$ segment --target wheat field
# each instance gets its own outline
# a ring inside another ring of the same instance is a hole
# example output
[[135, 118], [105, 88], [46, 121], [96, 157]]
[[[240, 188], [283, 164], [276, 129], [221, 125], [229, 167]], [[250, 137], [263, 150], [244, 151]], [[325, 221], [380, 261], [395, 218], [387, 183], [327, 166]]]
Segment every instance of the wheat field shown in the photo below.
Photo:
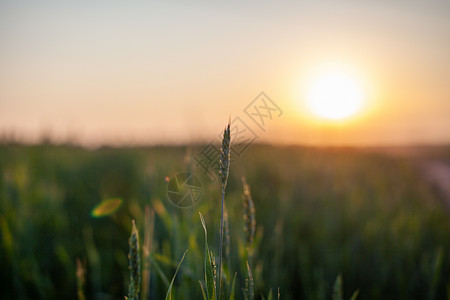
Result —
[[[247, 299], [277, 299], [279, 293], [281, 299], [348, 299], [353, 295], [360, 299], [450, 299], [450, 212], [445, 191], [424, 168], [429, 161], [450, 165], [450, 147], [421, 148], [409, 156], [396, 150], [377, 149], [293, 147], [254, 145], [239, 157], [232, 157], [224, 201], [225, 211], [221, 214], [222, 183], [218, 174], [215, 179], [203, 173], [192, 158], [202, 149], [202, 145], [179, 147], [103, 148], [91, 150], [65, 145], [1, 145], [0, 155], [1, 299], [114, 299], [133, 298], [130, 288], [142, 299], [215, 299]], [[182, 171], [196, 174], [202, 188], [201, 197], [193, 206], [179, 208], [168, 197], [168, 181]], [[219, 248], [223, 248], [222, 260], [223, 282], [219, 293], [218, 279]], [[139, 244], [138, 250], [129, 248], [131, 241]], [[135, 267], [129, 270], [129, 251]], [[132, 219], [137, 226], [132, 236]], [[139, 277], [133, 275], [139, 265]], [[219, 236], [223, 228], [223, 243]]]

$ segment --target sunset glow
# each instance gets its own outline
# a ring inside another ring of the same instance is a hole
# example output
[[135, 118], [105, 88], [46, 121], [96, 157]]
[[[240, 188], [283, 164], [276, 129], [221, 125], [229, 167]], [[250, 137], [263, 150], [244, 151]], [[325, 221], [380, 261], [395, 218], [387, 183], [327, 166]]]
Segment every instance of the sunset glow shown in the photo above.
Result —
[[[448, 56], [450, 29], [450, 2], [434, 0], [430, 2], [384, 1], [361, 2], [335, 1], [269, 3], [257, 5], [236, 3], [195, 3], [138, 1], [132, 5], [120, 2], [99, 1], [94, 3], [68, 2], [36, 2], [25, 0], [26, 6], [10, 0], [0, 3], [0, 134], [3, 138], [32, 143], [48, 139], [57, 143], [72, 142], [88, 146], [113, 145], [208, 142], [217, 135], [216, 129], [231, 116], [240, 117], [258, 137], [259, 142], [306, 144], [327, 144], [331, 140], [322, 126], [331, 126], [330, 132], [339, 127], [339, 138], [342, 143], [352, 145], [450, 143], [450, 86], [450, 62]], [[246, 114], [245, 110], [262, 91], [284, 112], [280, 118], [272, 119], [266, 108]]]
[[320, 117], [328, 119], [338, 120], [346, 118], [358, 112], [362, 105], [364, 100], [363, 90], [358, 82], [348, 74], [341, 71], [331, 71], [322, 74], [317, 78], [313, 82], [309, 88], [307, 98], [309, 107], [313, 113]]

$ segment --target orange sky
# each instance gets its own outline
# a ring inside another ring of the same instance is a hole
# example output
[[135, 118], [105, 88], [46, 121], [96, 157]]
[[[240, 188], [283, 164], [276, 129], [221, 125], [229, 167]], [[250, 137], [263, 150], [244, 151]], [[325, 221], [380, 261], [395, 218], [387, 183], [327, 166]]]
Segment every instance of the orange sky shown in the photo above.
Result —
[[[238, 117], [257, 135], [258, 140], [271, 143], [372, 145], [389, 144], [433, 144], [450, 143], [450, 2], [446, 1], [350, 1], [284, 1], [275, 3], [258, 1], [213, 3], [205, 1], [152, 3], [145, 1], [124, 2], [106, 1], [63, 3], [59, 1], [1, 1], [0, 9], [0, 134], [13, 132], [21, 139], [35, 142], [46, 132], [58, 141], [74, 138], [87, 145], [131, 143], [187, 142], [213, 139], [227, 122], [229, 116]], [[308, 80], [314, 69], [329, 62], [337, 62], [355, 69], [367, 86], [366, 103], [361, 112], [348, 120], [331, 124], [313, 117], [304, 104]], [[245, 109], [262, 90], [283, 111], [282, 115], [267, 121], [263, 130], [245, 113]]]

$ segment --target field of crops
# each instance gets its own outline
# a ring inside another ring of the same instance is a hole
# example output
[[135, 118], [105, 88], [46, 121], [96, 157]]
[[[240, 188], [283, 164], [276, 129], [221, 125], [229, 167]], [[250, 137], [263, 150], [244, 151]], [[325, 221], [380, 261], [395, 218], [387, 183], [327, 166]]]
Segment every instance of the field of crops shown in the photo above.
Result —
[[[278, 288], [282, 299], [331, 299], [336, 278], [342, 274], [343, 299], [348, 299], [358, 290], [358, 299], [450, 299], [450, 219], [445, 197], [424, 174], [417, 159], [406, 156], [393, 155], [377, 150], [341, 148], [282, 147], [253, 145], [239, 157], [231, 157], [230, 173], [225, 198], [229, 219], [224, 252], [224, 294], [230, 299], [231, 282], [236, 273], [235, 299], [249, 299], [248, 235], [245, 231], [242, 176], [246, 178], [254, 201], [256, 225], [254, 239], [251, 243], [252, 257], [249, 263], [255, 299], [277, 299]], [[121, 299], [128, 294], [130, 275], [128, 258], [130, 234], [134, 218], [139, 233], [141, 252], [141, 271], [149, 276], [142, 278], [141, 299], [164, 299], [182, 254], [188, 251], [173, 283], [172, 299], [202, 299], [202, 288], [205, 284], [205, 234], [199, 215], [203, 214], [208, 235], [208, 245], [217, 261], [219, 242], [221, 187], [217, 175], [205, 174], [195, 160], [203, 147], [104, 148], [92, 150], [69, 146], [41, 145], [37, 146], [3, 145], [0, 149], [0, 230], [1, 236], [0, 259], [1, 263], [0, 294], [3, 299]], [[199, 200], [193, 206], [180, 208], [168, 196], [170, 179], [184, 172], [196, 174]], [[450, 148], [433, 149], [431, 157], [450, 164]], [[119, 199], [110, 211], [97, 205]]]

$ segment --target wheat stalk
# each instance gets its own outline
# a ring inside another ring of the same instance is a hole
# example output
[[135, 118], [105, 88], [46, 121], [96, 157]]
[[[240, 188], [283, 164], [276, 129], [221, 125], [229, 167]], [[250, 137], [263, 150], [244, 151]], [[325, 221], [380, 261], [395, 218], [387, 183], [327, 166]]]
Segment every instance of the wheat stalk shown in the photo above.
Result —
[[130, 279], [129, 292], [128, 299], [133, 300], [139, 300], [140, 287], [141, 275], [140, 258], [139, 249], [139, 236], [138, 231], [135, 225], [135, 220], [132, 220], [132, 230], [131, 235], [129, 241], [129, 253], [128, 257], [129, 259]]
[[253, 247], [253, 243], [256, 232], [256, 224], [255, 209], [254, 202], [252, 198], [250, 187], [247, 183], [245, 177], [242, 177], [241, 179], [243, 186], [243, 210], [244, 210], [243, 214], [244, 232], [246, 239], [246, 247], [249, 264], [251, 267]]
[[254, 281], [250, 266], [249, 265], [248, 260], [247, 262], [247, 267], [248, 277], [246, 281], [246, 287], [247, 295], [249, 300], [254, 300]]
[[227, 284], [229, 284], [229, 280], [231, 280], [231, 266], [230, 247], [231, 243], [230, 234], [230, 230], [229, 217], [227, 207], [224, 203], [224, 244], [226, 261], [227, 267], [227, 271], [226, 278]]
[[222, 191], [221, 208], [221, 214], [220, 237], [219, 253], [218, 270], [218, 282], [219, 288], [218, 299], [220, 300], [221, 296], [222, 280], [222, 256], [223, 238], [224, 216], [224, 203], [225, 191], [227, 184], [229, 174], [230, 160], [230, 139], [231, 141], [230, 132], [230, 120], [227, 127], [224, 130], [223, 137], [222, 141], [221, 154], [219, 162], [219, 173], [221, 180]]
[[142, 299], [147, 299], [148, 298], [150, 282], [151, 271], [150, 258], [150, 254], [152, 251], [152, 246], [153, 242], [155, 213], [154, 208], [150, 209], [149, 205], [145, 205], [145, 223], [143, 251], [143, 256], [144, 264], [143, 262], [142, 281]]
[[243, 186], [243, 214], [245, 241], [246, 243], [248, 276], [246, 280], [246, 285], [247, 299], [252, 300], [254, 299], [254, 281], [253, 276], [251, 270], [253, 251], [253, 243], [256, 231], [256, 227], [255, 208], [251, 193], [250, 187], [247, 183], [245, 177], [242, 177], [241, 179]]
[[78, 257], [76, 261], [77, 266], [76, 270], [77, 286], [77, 290], [78, 300], [85, 300], [86, 298], [84, 294], [85, 278], [86, 272], [84, 267], [82, 263]]

